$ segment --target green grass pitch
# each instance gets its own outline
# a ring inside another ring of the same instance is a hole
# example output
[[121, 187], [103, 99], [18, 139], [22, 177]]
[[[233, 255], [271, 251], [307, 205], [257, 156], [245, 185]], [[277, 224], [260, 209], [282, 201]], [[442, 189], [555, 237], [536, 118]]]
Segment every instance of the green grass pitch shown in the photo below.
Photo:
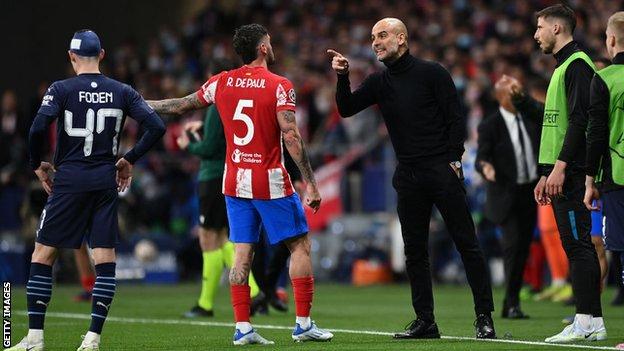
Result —
[[[401, 330], [413, 318], [408, 285], [397, 285], [357, 288], [345, 285], [318, 284], [313, 304], [312, 317], [321, 328], [336, 329], [334, 339], [327, 343], [292, 343], [290, 335], [294, 321], [294, 307], [291, 302], [289, 313], [280, 313], [272, 310], [268, 316], [256, 316], [252, 321], [262, 336], [277, 342], [274, 346], [245, 346], [248, 348], [270, 350], [524, 350], [607, 349], [624, 340], [624, 308], [608, 306], [614, 290], [607, 290], [602, 296], [609, 339], [603, 342], [581, 343], [576, 346], [558, 347], [527, 342], [542, 342], [544, 338], [562, 330], [561, 318], [573, 313], [573, 308], [549, 302], [523, 302], [523, 308], [532, 318], [528, 320], [510, 321], [499, 318], [499, 311], [495, 311], [495, 324], [499, 338], [515, 342], [493, 342], [466, 340], [446, 337], [463, 337], [474, 338], [472, 298], [468, 287], [435, 286], [436, 316], [443, 340], [416, 340], [398, 341], [385, 334]], [[157, 286], [120, 284], [102, 335], [101, 350], [223, 350], [236, 348], [230, 344], [233, 332], [232, 314], [227, 287], [221, 287], [215, 306], [215, 317], [190, 320], [179, 317], [196, 302], [200, 285]], [[90, 304], [73, 302], [71, 297], [80, 290], [77, 286], [55, 286], [45, 324], [46, 350], [75, 350], [89, 326]], [[14, 287], [12, 293], [12, 343], [18, 342], [27, 330], [25, 294], [23, 287]], [[495, 292], [495, 304], [498, 309], [502, 298], [502, 291], [498, 288]], [[508, 331], [512, 338], [503, 338]]]

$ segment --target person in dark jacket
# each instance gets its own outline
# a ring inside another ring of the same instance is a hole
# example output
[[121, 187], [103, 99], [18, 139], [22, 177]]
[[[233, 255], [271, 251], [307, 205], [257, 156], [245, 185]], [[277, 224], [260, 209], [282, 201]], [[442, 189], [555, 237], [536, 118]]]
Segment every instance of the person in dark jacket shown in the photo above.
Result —
[[484, 211], [486, 217], [502, 228], [502, 244], [505, 272], [506, 289], [502, 312], [502, 318], [518, 319], [529, 318], [520, 308], [519, 292], [522, 286], [524, 269], [529, 253], [529, 249], [535, 228], [537, 217], [537, 210], [533, 197], [533, 191], [537, 178], [537, 153], [541, 128], [541, 115], [525, 116], [514, 107], [511, 98], [512, 94], [511, 85], [519, 85], [518, 80], [504, 75], [495, 85], [494, 90], [496, 99], [499, 103], [499, 110], [482, 121], [478, 128], [478, 149], [475, 168], [485, 178], [487, 198]]
[[410, 281], [413, 307], [417, 318], [407, 327], [405, 332], [395, 334], [395, 338], [439, 338], [440, 334], [434, 318], [433, 298], [428, 247], [429, 224], [433, 204], [440, 211], [462, 258], [474, 299], [476, 319], [476, 338], [495, 338], [496, 334], [491, 316], [493, 305], [491, 288], [484, 256], [476, 238], [474, 224], [468, 208], [463, 180], [461, 160], [464, 151], [465, 127], [459, 108], [459, 102], [456, 89], [449, 73], [438, 63], [418, 59], [410, 54], [408, 48], [408, 31], [403, 22], [395, 18], [385, 18], [376, 23], [371, 32], [372, 48], [378, 60], [384, 63], [388, 69], [368, 75], [359, 88], [352, 92], [350, 87], [348, 58], [333, 50], [327, 50], [332, 57], [332, 67], [338, 75], [336, 99], [339, 112], [342, 117], [349, 117], [376, 103], [381, 111], [399, 162], [392, 182], [398, 194], [397, 208], [405, 247], [407, 273]]

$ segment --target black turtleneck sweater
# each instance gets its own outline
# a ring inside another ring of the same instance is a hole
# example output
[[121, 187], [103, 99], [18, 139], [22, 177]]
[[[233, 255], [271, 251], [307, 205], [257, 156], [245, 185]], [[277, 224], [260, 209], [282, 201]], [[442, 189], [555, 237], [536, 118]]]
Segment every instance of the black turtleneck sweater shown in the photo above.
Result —
[[423, 163], [460, 161], [464, 150], [465, 126], [459, 111], [459, 103], [456, 88], [448, 72], [438, 63], [418, 59], [406, 52], [394, 62], [386, 65], [388, 69], [369, 75], [355, 91], [351, 92], [350, 83], [348, 75], [338, 75], [336, 99], [339, 112], [342, 117], [349, 117], [374, 104], [378, 105], [384, 119], [399, 162], [406, 165], [418, 165]]

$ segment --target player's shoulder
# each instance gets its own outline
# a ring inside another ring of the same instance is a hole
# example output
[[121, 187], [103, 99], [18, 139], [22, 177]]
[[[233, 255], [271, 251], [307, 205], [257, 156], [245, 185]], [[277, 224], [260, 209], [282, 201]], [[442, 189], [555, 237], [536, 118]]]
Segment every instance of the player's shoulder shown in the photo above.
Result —
[[277, 74], [268, 70], [266, 70], [265, 77], [269, 79], [270, 81], [275, 83], [278, 84], [287, 84], [291, 85], [292, 84], [290, 80], [286, 77]]
[[77, 84], [76, 79], [78, 77], [71, 77], [62, 80], [58, 80], [53, 82], [49, 87], [48, 89], [48, 93], [49, 93], [53, 92], [58, 94], [63, 93], [70, 89]]
[[104, 75], [100, 75], [101, 83], [107, 85], [107, 87], [114, 89], [118, 89], [118, 90], [126, 92], [130, 92], [134, 91], [134, 88], [133, 88], [128, 84], [106, 76]]
[[208, 89], [209, 86], [216, 86], [218, 82], [222, 82], [225, 80], [221, 78], [224, 78], [232, 75], [233, 70], [225, 70], [213, 75], [209, 78], [202, 84], [201, 89], [204, 90]]
[[221, 79], [221, 78], [234, 75], [236, 73], [236, 69], [232, 70], [225, 70], [215, 74], [209, 78], [207, 82], [216, 81]]

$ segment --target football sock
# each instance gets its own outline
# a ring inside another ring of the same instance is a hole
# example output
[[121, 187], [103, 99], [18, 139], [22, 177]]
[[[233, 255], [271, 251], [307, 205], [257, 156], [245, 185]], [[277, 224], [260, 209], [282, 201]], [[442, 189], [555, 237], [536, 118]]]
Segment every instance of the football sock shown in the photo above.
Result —
[[310, 324], [310, 312], [313, 298], [314, 288], [314, 280], [312, 276], [307, 277], [303, 277], [291, 279], [296, 309], [296, 321], [304, 329], [308, 328]]
[[593, 330], [596, 331], [605, 327], [603, 317], [593, 317], [591, 322]]
[[95, 276], [91, 274], [87, 275], [80, 277], [81, 285], [85, 291], [90, 292], [93, 290], [95, 282]]
[[31, 263], [29, 278], [27, 285], [27, 305], [29, 321], [29, 329], [43, 330], [46, 310], [51, 299], [52, 287], [52, 266], [38, 263]]
[[575, 316], [575, 321], [580, 328], [583, 332], [587, 332], [592, 331], [592, 316], [587, 314], [578, 314], [578, 312]]
[[235, 321], [238, 323], [241, 322], [250, 322], [250, 305], [251, 307], [250, 289], [249, 285], [245, 284], [246, 285], [231, 285], [230, 289], [231, 291], [231, 300], [234, 312]]
[[101, 334], [102, 329], [110, 308], [115, 292], [116, 285], [115, 272], [116, 265], [113, 261], [109, 263], [103, 263], [95, 266], [96, 275], [96, 279], [92, 295], [92, 311], [91, 315], [92, 319], [91, 325], [89, 331], [97, 334]]
[[223, 267], [223, 251], [219, 248], [218, 250], [206, 251], [202, 253], [203, 258], [202, 287], [198, 303], [200, 307], [206, 310], [212, 310], [215, 297], [218, 287]]
[[250, 289], [250, 297], [254, 298], [255, 297], [259, 294], [260, 290], [258, 285], [252, 273], [250, 271], [249, 276], [248, 282]]
[[250, 322], [237, 322], [236, 325], [236, 329], [238, 329], [241, 333], [245, 334], [251, 331], [253, 328]]
[[235, 247], [233, 243], [229, 241], [227, 241], [223, 246], [221, 249], [222, 253], [222, 257], [224, 265], [229, 269], [233, 266], [235, 254]]

